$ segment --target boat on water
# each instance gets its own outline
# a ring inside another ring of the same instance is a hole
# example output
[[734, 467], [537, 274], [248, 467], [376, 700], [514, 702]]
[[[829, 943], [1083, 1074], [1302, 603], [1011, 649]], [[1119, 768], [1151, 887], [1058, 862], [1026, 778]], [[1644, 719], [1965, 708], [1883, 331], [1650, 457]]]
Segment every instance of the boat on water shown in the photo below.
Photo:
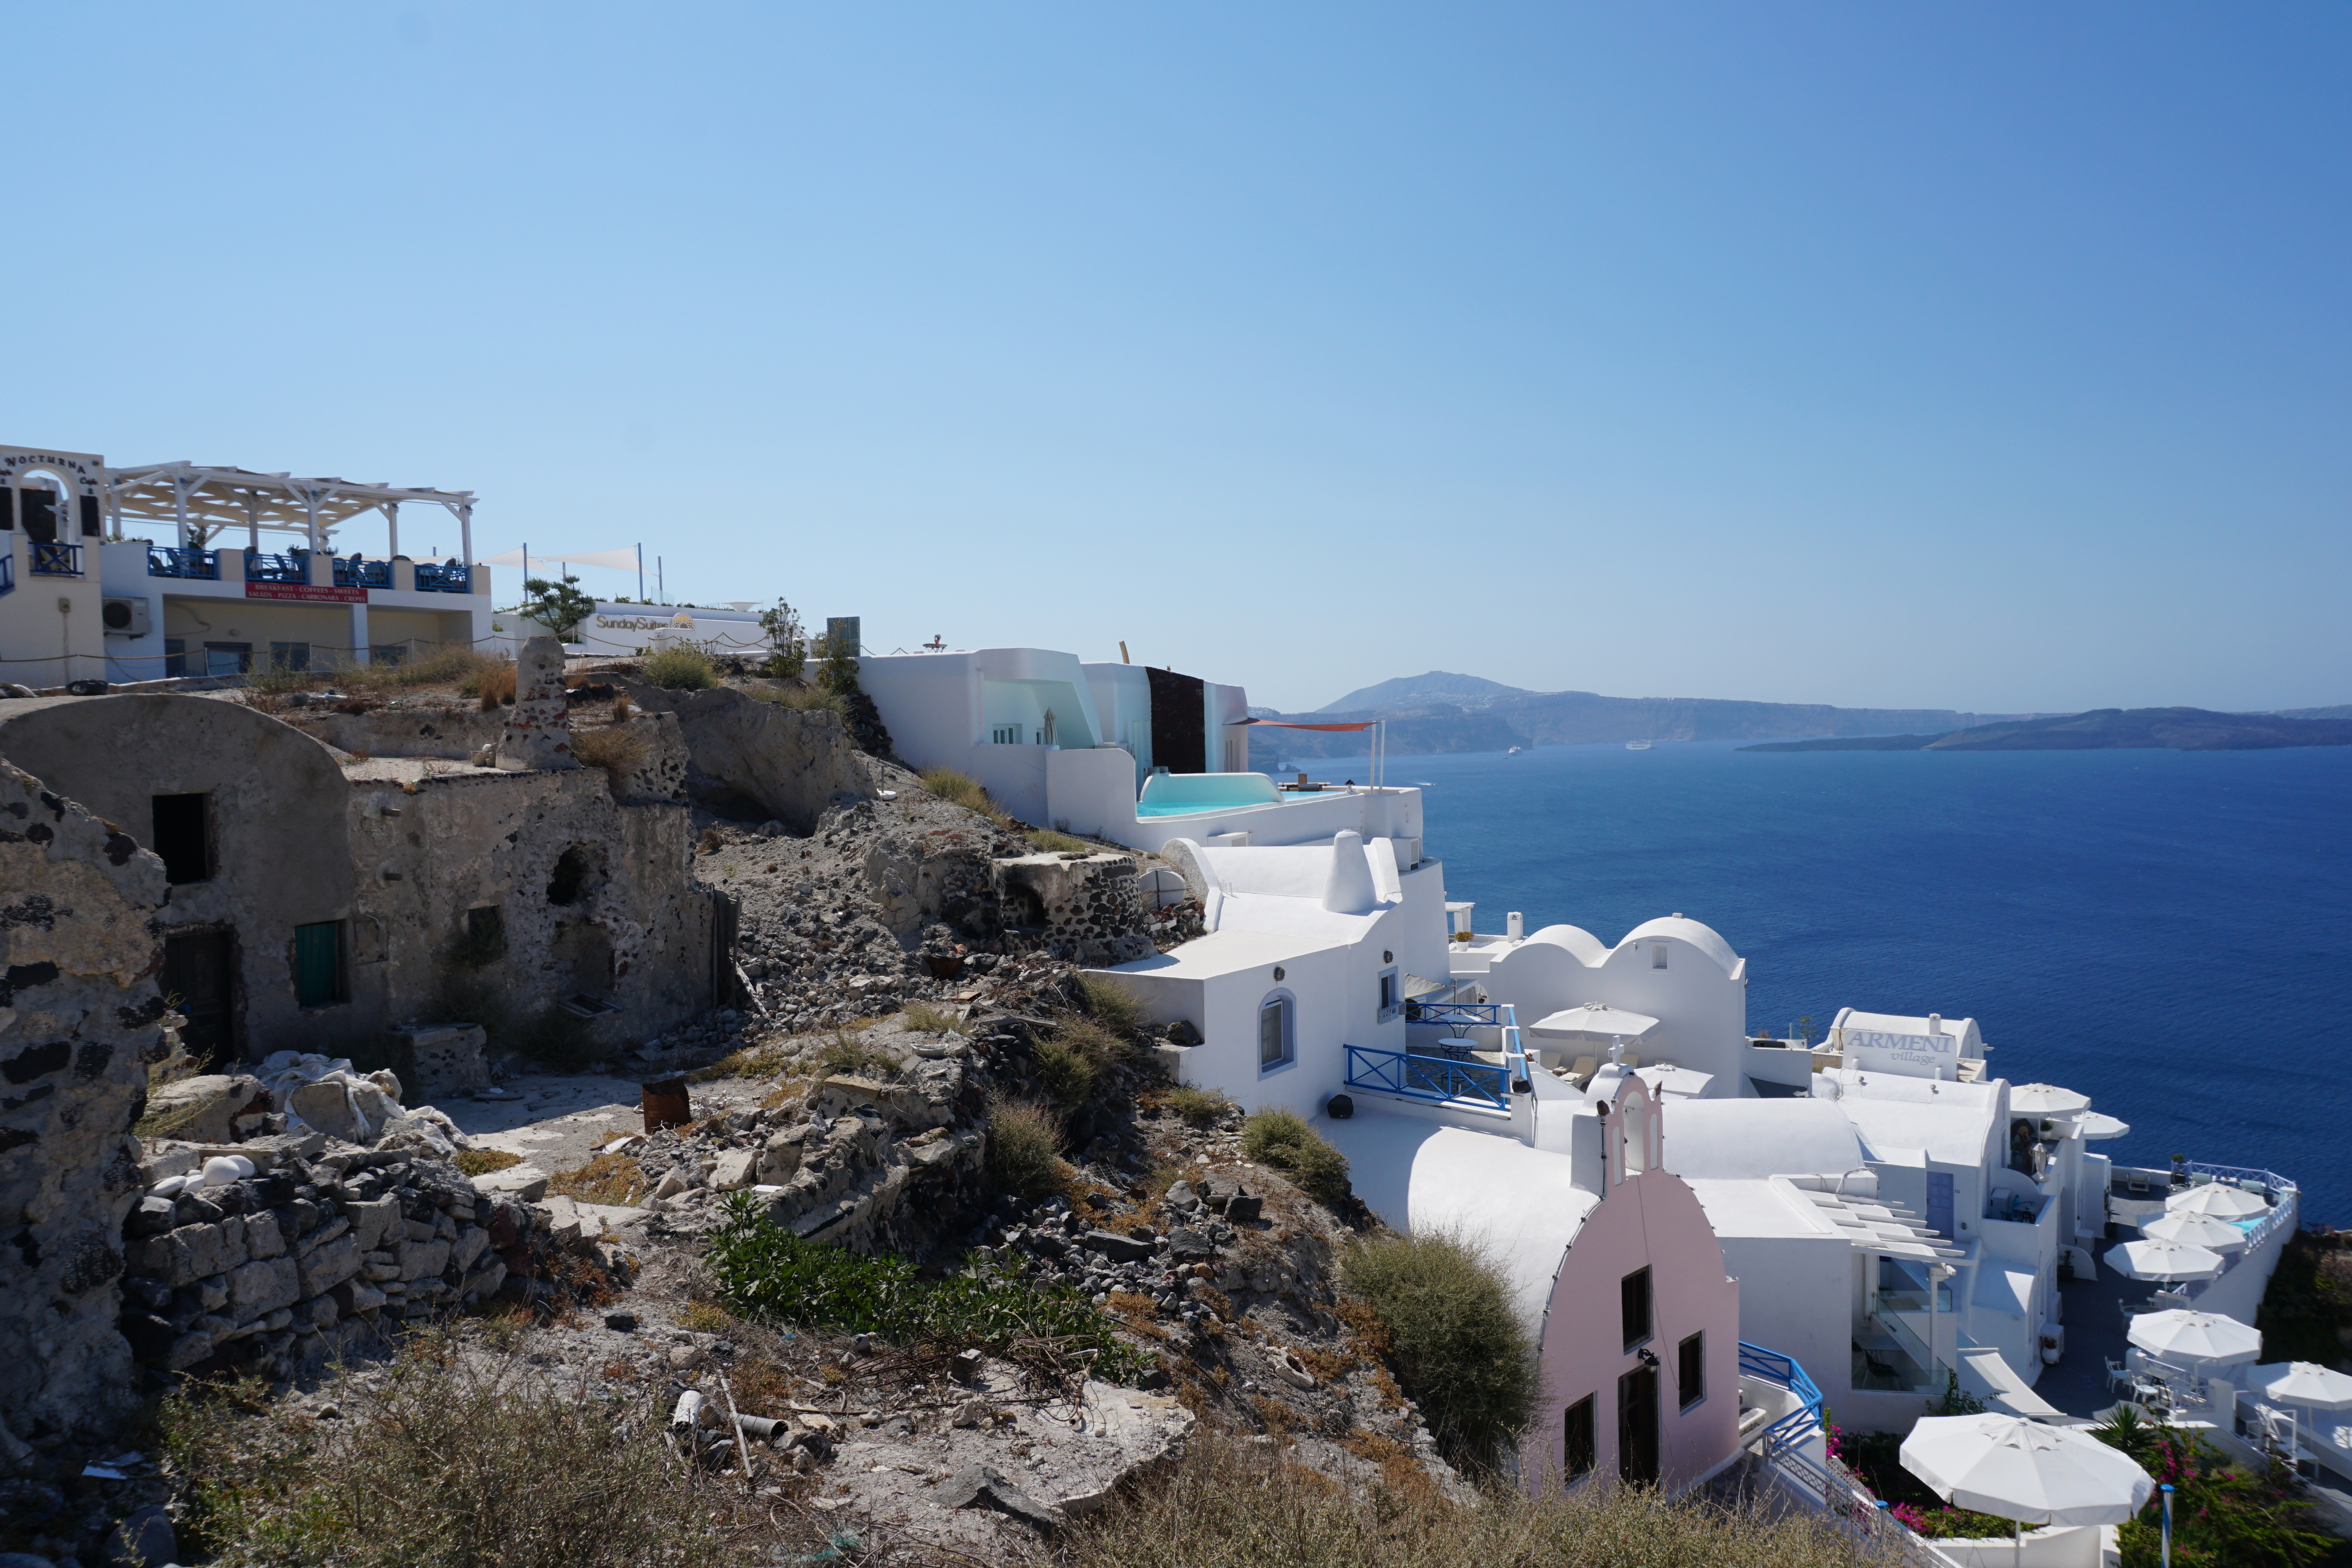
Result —
[[1626, 742], [1626, 749], [1633, 751], [1643, 751], [1653, 748], [1654, 743], [1646, 738]]
[[1507, 755], [1517, 755], [1521, 753], [1524, 748], [1516, 745], [1507, 748]]

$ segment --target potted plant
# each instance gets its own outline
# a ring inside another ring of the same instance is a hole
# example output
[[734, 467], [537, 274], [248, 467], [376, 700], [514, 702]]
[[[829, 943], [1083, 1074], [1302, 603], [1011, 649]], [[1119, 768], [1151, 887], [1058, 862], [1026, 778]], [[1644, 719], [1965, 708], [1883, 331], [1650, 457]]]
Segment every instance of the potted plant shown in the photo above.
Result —
[[2170, 1157], [2173, 1167], [2169, 1184], [2176, 1188], [2185, 1188], [2190, 1185], [2189, 1177], [2186, 1168], [2188, 1155], [2176, 1152]]

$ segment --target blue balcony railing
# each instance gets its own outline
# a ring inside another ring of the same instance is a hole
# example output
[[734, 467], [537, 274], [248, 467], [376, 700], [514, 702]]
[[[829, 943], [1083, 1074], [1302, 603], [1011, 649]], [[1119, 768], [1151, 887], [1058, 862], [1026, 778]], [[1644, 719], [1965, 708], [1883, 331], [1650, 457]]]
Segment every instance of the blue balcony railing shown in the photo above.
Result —
[[150, 545], [147, 554], [148, 574], [152, 576], [194, 580], [216, 580], [219, 574], [217, 552], [194, 547], [165, 547]]
[[250, 553], [246, 556], [246, 577], [248, 581], [302, 583], [308, 582], [308, 551], [292, 550], [281, 555]]
[[1788, 1389], [1801, 1401], [1798, 1408], [1780, 1417], [1763, 1429], [1768, 1458], [1805, 1438], [1821, 1427], [1824, 1397], [1802, 1367], [1790, 1356], [1744, 1342], [1738, 1343], [1739, 1374]]
[[51, 576], [83, 576], [82, 547], [60, 542], [36, 541], [31, 541], [31, 572], [36, 575]]
[[1434, 1102], [1465, 1102], [1496, 1109], [1507, 1109], [1508, 1069], [1504, 1065], [1477, 1061], [1381, 1051], [1349, 1046], [1346, 1048], [1347, 1086]]
[[1510, 1026], [1516, 1022], [1510, 1004], [1435, 1002], [1425, 1000], [1408, 1000], [1405, 1004], [1405, 1021], [1458, 1028], [1487, 1026], [1493, 1027]]
[[393, 586], [392, 569], [390, 560], [367, 561], [356, 554], [349, 559], [338, 558], [332, 562], [335, 586], [389, 589]]
[[467, 593], [471, 591], [469, 568], [458, 564], [436, 565], [430, 563], [418, 563], [414, 571], [416, 591]]
[[13, 591], [15, 588], [15, 570], [13, 554], [0, 554], [0, 596]]

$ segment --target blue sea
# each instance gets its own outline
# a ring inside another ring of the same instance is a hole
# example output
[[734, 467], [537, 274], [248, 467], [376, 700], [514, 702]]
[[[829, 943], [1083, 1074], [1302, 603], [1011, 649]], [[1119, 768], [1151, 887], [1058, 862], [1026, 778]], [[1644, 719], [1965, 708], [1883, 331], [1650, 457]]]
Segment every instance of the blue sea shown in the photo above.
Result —
[[[1389, 760], [1391, 783], [1426, 783], [1425, 852], [1444, 859], [1450, 897], [1476, 899], [1478, 929], [1501, 931], [1506, 911], [1522, 911], [1528, 929], [1568, 922], [1613, 944], [1642, 920], [1678, 911], [1717, 928], [1748, 961], [1749, 1028], [1779, 1033], [1802, 1017], [1818, 1040], [1839, 1008], [1978, 1019], [2000, 1077], [2074, 1087], [2133, 1129], [2103, 1150], [2126, 1162], [2163, 1165], [2170, 1155], [2273, 1169], [2301, 1183], [2307, 1220], [2352, 1224], [2352, 747], [2239, 752], [1742, 753], [1727, 744], [1661, 744], [1644, 753], [1601, 745]], [[1368, 779], [1362, 758], [1315, 761], [1316, 778]]]

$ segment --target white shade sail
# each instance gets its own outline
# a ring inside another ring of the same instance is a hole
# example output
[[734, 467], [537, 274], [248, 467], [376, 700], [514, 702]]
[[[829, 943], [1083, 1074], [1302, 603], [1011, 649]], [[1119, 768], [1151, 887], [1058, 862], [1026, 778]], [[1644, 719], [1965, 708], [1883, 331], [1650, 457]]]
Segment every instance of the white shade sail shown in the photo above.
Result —
[[2127, 1336], [2131, 1343], [2160, 1358], [2224, 1364], [2252, 1361], [2259, 1355], [2262, 1337], [2256, 1330], [2231, 1318], [2192, 1310], [2177, 1309], [2141, 1314], [2132, 1319]]
[[2095, 1525], [2120, 1523], [2132, 1518], [2153, 1492], [2155, 1482], [2128, 1455], [2075, 1428], [2053, 1427], [2007, 1414], [1920, 1418], [1897, 1451], [1901, 1465], [1955, 1506], [2032, 1524]]
[[2259, 1196], [2234, 1186], [2214, 1183], [2177, 1192], [2166, 1199], [2168, 1212], [2202, 1214], [2221, 1218], [2251, 1218], [2266, 1212], [2270, 1206]]
[[2143, 1239], [2112, 1246], [2104, 1256], [2108, 1266], [2131, 1278], [2161, 1281], [2177, 1281], [2210, 1279], [2220, 1273], [2225, 1262], [2221, 1255], [2203, 1248], [2155, 1239]]
[[2092, 1103], [2089, 1097], [2069, 1089], [2043, 1083], [2030, 1083], [2011, 1087], [2009, 1104], [2013, 1113], [2043, 1115], [2068, 1115], [2089, 1110]]
[[1637, 1041], [1659, 1026], [1658, 1019], [1595, 1003], [1552, 1012], [1527, 1028], [1538, 1035], [1581, 1037], [1605, 1042], [1613, 1038]]
[[1858, 1250], [1882, 1253], [1934, 1263], [1940, 1259], [1965, 1259], [1966, 1252], [1949, 1244], [1916, 1213], [1891, 1199], [1854, 1197], [1812, 1188], [1795, 1187], [1792, 1183], [1788, 1189], [1814, 1207]]
[[2352, 1376], [2315, 1364], [2297, 1362], [2256, 1366], [2248, 1381], [2273, 1400], [2316, 1410], [2352, 1410]]
[[2248, 1244], [2245, 1231], [2235, 1223], [2195, 1211], [2169, 1211], [2144, 1221], [2139, 1228], [2145, 1237], [2225, 1253], [2242, 1249]]

